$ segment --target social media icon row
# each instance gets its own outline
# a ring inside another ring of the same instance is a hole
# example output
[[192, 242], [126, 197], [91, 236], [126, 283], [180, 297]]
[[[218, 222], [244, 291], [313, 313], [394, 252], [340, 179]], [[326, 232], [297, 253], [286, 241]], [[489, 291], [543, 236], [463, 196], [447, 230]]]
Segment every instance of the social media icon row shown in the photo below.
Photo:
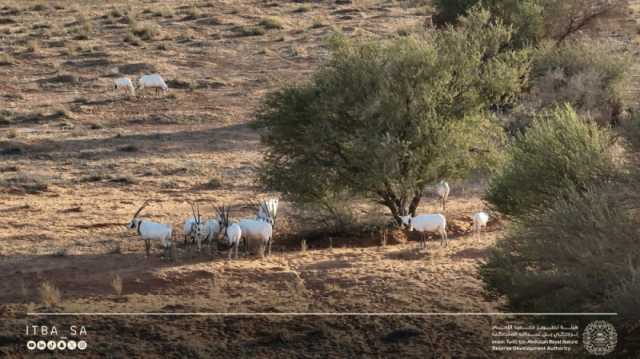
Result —
[[56, 341], [52, 340], [47, 341], [41, 340], [36, 342], [36, 341], [31, 340], [27, 342], [27, 349], [32, 350], [46, 350], [44, 349], [53, 350], [77, 350], [75, 349], [84, 350], [87, 348], [87, 343], [83, 340], [78, 341], [72, 340], [65, 341], [65, 340]]

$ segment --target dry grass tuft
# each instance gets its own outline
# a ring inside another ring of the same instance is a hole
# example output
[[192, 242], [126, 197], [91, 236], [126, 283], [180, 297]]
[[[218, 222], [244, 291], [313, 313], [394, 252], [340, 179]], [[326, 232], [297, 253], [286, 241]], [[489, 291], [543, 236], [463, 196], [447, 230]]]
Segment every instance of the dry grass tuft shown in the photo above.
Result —
[[277, 17], [269, 17], [262, 19], [259, 23], [259, 25], [269, 30], [279, 29], [283, 29], [284, 27], [283, 23], [281, 19]]
[[8, 53], [5, 52], [1, 53], [0, 54], [0, 66], [7, 66], [12, 65], [15, 63], [15, 59]]
[[39, 41], [35, 40], [31, 40], [27, 43], [26, 47], [26, 51], [30, 53], [37, 53], [40, 51], [41, 47]]
[[38, 291], [40, 298], [43, 304], [50, 308], [56, 307], [61, 301], [61, 294], [59, 289], [55, 287], [52, 283], [46, 281], [41, 284]]
[[151, 41], [155, 39], [159, 36], [160, 32], [160, 28], [156, 25], [151, 23], [135, 23], [130, 26], [130, 34], [132, 34], [138, 38], [145, 41]]
[[0, 187], [3, 187], [11, 191], [16, 191], [25, 193], [30, 194], [37, 194], [48, 190], [48, 179], [39, 175], [35, 175], [30, 173], [20, 172], [14, 176], [10, 177], [0, 180]]
[[117, 273], [113, 278], [111, 282], [111, 286], [117, 296], [121, 296], [122, 295], [123, 287], [123, 283], [121, 278]]
[[264, 28], [259, 26], [238, 26], [233, 29], [234, 32], [240, 36], [260, 36], [265, 34], [266, 32]]

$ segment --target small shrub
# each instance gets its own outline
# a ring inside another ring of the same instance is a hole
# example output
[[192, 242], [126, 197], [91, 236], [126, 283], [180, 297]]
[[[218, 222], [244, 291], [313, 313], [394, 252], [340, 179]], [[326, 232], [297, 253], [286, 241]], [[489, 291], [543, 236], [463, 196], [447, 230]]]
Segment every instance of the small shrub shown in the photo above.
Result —
[[121, 278], [117, 273], [113, 278], [111, 282], [111, 286], [117, 296], [121, 296], [122, 294], [123, 287], [123, 283]]
[[139, 150], [139, 148], [137, 146], [133, 145], [125, 145], [118, 148], [118, 151], [123, 152], [131, 153], [140, 151]]
[[140, 39], [135, 35], [131, 32], [128, 32], [124, 40], [124, 42], [126, 42], [134, 46], [141, 46], [142, 44], [142, 40]]
[[30, 40], [27, 44], [26, 51], [32, 53], [36, 53], [40, 51], [41, 47], [40, 48], [40, 43], [36, 40]]
[[203, 187], [207, 189], [211, 189], [212, 190], [221, 188], [223, 186], [223, 182], [222, 178], [218, 177], [213, 177], [206, 183], [205, 183]]
[[491, 180], [486, 199], [499, 211], [506, 215], [517, 216], [526, 214], [535, 209], [543, 208], [559, 198], [568, 190], [582, 190], [592, 183], [605, 180], [614, 176], [619, 171], [614, 157], [612, 132], [580, 118], [570, 106], [566, 105], [553, 111], [549, 115], [538, 117], [524, 135], [519, 135], [508, 149], [507, 162], [503, 170]]
[[14, 58], [8, 53], [4, 52], [2, 53], [0, 53], [0, 66], [6, 66], [13, 65], [15, 62]]
[[121, 244], [118, 242], [111, 247], [107, 253], [108, 254], [122, 254], [122, 251]]
[[259, 25], [269, 30], [276, 29], [282, 29], [285, 27], [284, 26], [279, 18], [275, 17], [269, 17], [262, 19], [259, 23]]
[[233, 31], [237, 33], [240, 36], [260, 36], [265, 34], [266, 32], [264, 28], [257, 26], [236, 26]]
[[130, 27], [130, 32], [134, 35], [142, 40], [149, 41], [153, 40], [158, 37], [160, 33], [160, 29], [157, 25], [148, 23], [142, 24], [136, 24]]
[[57, 250], [51, 255], [54, 257], [64, 257], [68, 256], [68, 249], [66, 248], [61, 248]]
[[40, 298], [43, 304], [50, 308], [56, 307], [61, 301], [61, 294], [58, 288], [57, 288], [51, 283], [46, 281], [41, 284], [38, 291]]
[[16, 190], [30, 194], [37, 194], [48, 190], [48, 182], [46, 178], [39, 176], [23, 172], [11, 177], [0, 180], [0, 186], [13, 190]]
[[293, 10], [294, 13], [304, 13], [308, 12], [312, 10], [312, 8], [310, 5], [306, 4], [305, 4], [300, 5], [300, 6]]
[[190, 8], [185, 12], [186, 15], [184, 19], [182, 20], [194, 20], [202, 17], [205, 16], [201, 10], [194, 6]]
[[38, 4], [33, 7], [32, 8], [33, 11], [45, 11], [49, 9], [47, 5], [45, 4]]
[[114, 7], [109, 11], [108, 16], [114, 18], [119, 18], [123, 16], [124, 16], [123, 12], [122, 12], [118, 9]]
[[312, 23], [311, 28], [314, 29], [319, 28], [327, 26], [326, 25], [321, 18], [315, 18]]

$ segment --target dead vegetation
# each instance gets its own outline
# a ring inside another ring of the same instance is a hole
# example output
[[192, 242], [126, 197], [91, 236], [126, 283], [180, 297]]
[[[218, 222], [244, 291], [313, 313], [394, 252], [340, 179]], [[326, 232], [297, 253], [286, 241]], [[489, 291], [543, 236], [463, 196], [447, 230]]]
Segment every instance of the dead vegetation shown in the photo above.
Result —
[[61, 302], [62, 297], [59, 289], [54, 285], [51, 282], [45, 281], [40, 286], [38, 290], [41, 302], [48, 308], [54, 308], [58, 306]]

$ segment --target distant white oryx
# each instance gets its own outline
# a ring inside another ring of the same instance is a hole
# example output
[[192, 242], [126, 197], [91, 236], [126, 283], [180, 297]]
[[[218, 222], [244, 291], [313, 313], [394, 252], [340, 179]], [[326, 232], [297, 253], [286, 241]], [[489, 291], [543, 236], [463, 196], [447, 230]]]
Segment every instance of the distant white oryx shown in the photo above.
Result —
[[256, 242], [266, 250], [267, 256], [271, 254], [273, 231], [273, 224], [275, 221], [275, 216], [272, 215], [266, 202], [262, 202], [260, 205], [259, 214], [261, 212], [265, 215], [258, 219], [243, 219], [238, 222], [242, 231], [242, 236], [248, 244], [251, 241]]
[[147, 199], [143, 204], [135, 213], [132, 219], [127, 226], [130, 229], [135, 229], [140, 236], [145, 242], [145, 251], [148, 258], [151, 246], [151, 241], [159, 241], [162, 245], [164, 249], [164, 253], [165, 257], [169, 258], [171, 254], [172, 244], [172, 229], [171, 225], [159, 223], [138, 218], [137, 217], [144, 208], [148, 205], [149, 201]]
[[413, 217], [409, 216], [401, 216], [402, 223], [412, 231], [416, 231], [421, 232], [420, 246], [426, 248], [426, 232], [432, 232], [439, 233], [441, 237], [441, 244], [447, 244], [446, 219], [444, 215], [440, 214], [424, 214]]
[[446, 207], [446, 201], [447, 201], [450, 190], [449, 184], [446, 181], [442, 180], [436, 185], [436, 192], [441, 201], [442, 205], [442, 210], [445, 211]]
[[235, 223], [230, 223], [229, 218], [230, 209], [223, 206], [218, 209], [221, 227], [224, 233], [223, 242], [225, 245], [229, 246], [228, 259], [231, 259], [233, 253], [235, 250], [235, 258], [238, 259], [238, 251], [240, 243], [242, 236], [242, 230], [239, 224]]
[[138, 89], [140, 94], [146, 88], [155, 88], [157, 96], [161, 89], [164, 93], [169, 89], [164, 80], [160, 75], [156, 73], [157, 74], [145, 75], [141, 76], [138, 81]]
[[472, 217], [473, 221], [473, 228], [474, 236], [478, 236], [483, 228], [486, 230], [489, 218], [488, 214], [484, 212], [478, 212], [474, 214], [473, 215]]
[[127, 77], [121, 77], [123, 78], [118, 78], [114, 80], [114, 89], [116, 90], [121, 89], [129, 92], [131, 96], [135, 96], [135, 89], [131, 80]]

